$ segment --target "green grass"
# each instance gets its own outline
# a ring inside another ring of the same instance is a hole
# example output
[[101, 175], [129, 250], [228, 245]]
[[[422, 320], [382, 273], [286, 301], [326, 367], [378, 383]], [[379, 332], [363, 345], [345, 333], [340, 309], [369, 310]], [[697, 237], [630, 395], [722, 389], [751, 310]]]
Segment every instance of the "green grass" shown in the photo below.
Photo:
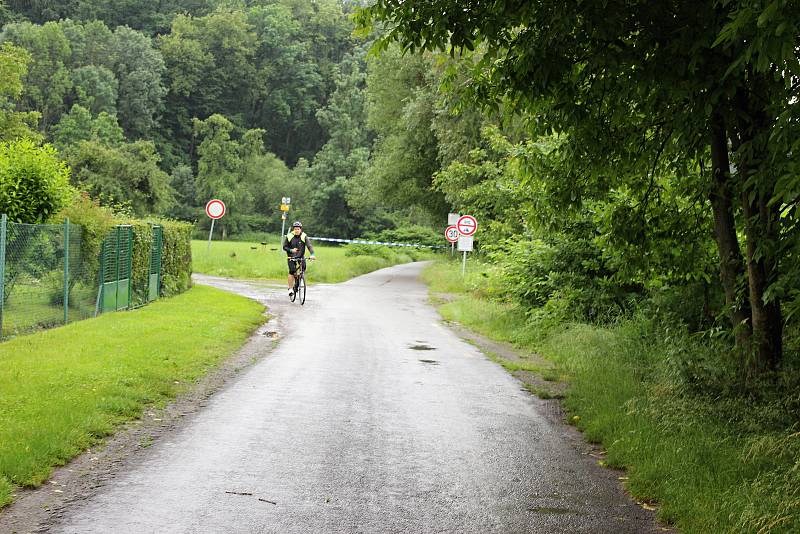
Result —
[[[673, 333], [670, 338], [654, 336], [639, 320], [628, 320], [608, 329], [584, 324], [544, 324], [515, 305], [484, 299], [487, 290], [471, 290], [469, 278], [459, 283], [454, 264], [436, 264], [423, 277], [431, 282], [432, 293], [449, 286], [459, 296], [439, 308], [442, 316], [497, 340], [511, 342], [520, 348], [537, 353], [555, 363], [559, 375], [571, 382], [564, 403], [589, 441], [603, 444], [607, 451], [606, 465], [628, 469], [627, 489], [640, 500], [659, 503], [659, 518], [674, 524], [683, 532], [799, 532], [800, 528], [800, 430], [792, 399], [756, 402], [744, 398], [695, 393], [678, 386], [667, 363], [671, 354], [713, 350], [698, 340]], [[507, 362], [502, 365], [513, 371], [517, 365]]]
[[263, 307], [253, 301], [200, 285], [181, 295], [160, 301], [135, 311], [106, 314], [98, 318], [11, 340], [0, 344], [0, 497], [0, 506], [11, 502], [14, 486], [38, 486], [49, 477], [53, 466], [62, 464], [111, 433], [122, 422], [138, 417], [146, 405], [162, 405], [239, 347], [263, 318]]
[[[198, 273], [235, 278], [285, 280], [288, 271], [285, 253], [277, 242], [264, 246], [259, 243], [235, 242], [212, 242], [210, 252], [206, 241], [192, 241], [193, 270]], [[314, 245], [317, 262], [308, 265], [307, 278], [309, 282], [334, 283], [345, 281], [356, 276], [396, 264], [410, 262], [416, 259], [432, 257], [432, 254], [414, 250], [396, 249], [387, 252], [385, 247], [375, 249], [376, 255], [367, 256], [363, 255], [351, 256], [346, 255], [347, 248], [319, 245]]]
[[[16, 284], [6, 302], [3, 311], [2, 337], [4, 338], [62, 325], [64, 321], [63, 303], [53, 301], [63, 300], [63, 289], [56, 287], [48, 287], [41, 285], [27, 284]], [[96, 294], [96, 289], [77, 286], [70, 294], [69, 321], [81, 320], [94, 315]]]

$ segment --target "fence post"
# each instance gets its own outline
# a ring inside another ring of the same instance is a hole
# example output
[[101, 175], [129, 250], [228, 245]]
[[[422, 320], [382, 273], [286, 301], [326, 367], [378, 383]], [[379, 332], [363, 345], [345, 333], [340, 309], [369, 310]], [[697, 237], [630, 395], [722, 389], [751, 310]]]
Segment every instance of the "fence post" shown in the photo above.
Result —
[[132, 265], [133, 239], [133, 227], [129, 225], [128, 230], [128, 295], [128, 299], [127, 308], [129, 311], [132, 307], [132, 280], [133, 276]]
[[0, 217], [0, 339], [2, 339], [3, 326], [4, 304], [5, 297], [4, 293], [5, 285], [5, 262], [7, 233], [7, 215], [3, 213]]
[[69, 219], [67, 217], [64, 223], [64, 297], [63, 301], [64, 311], [64, 324], [68, 323], [69, 288], [69, 254], [70, 226]]

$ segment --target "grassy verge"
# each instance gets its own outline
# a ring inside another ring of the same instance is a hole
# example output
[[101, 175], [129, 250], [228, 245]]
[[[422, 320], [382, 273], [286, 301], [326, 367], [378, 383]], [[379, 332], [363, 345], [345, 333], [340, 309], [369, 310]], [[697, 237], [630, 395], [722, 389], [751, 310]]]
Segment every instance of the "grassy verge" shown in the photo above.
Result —
[[[490, 267], [478, 268], [464, 280], [456, 274], [458, 265], [437, 264], [424, 274], [434, 296], [444, 291], [455, 295], [439, 307], [442, 316], [497, 340], [509, 341], [521, 349], [537, 353], [552, 361], [570, 384], [564, 404], [589, 441], [603, 444], [608, 454], [603, 464], [628, 469], [626, 487], [641, 501], [659, 503], [659, 517], [687, 533], [716, 531], [729, 532], [800, 532], [800, 437], [797, 408], [800, 395], [756, 398], [744, 398], [718, 391], [700, 392], [689, 390], [676, 379], [676, 362], [693, 353], [695, 361], [703, 361], [702, 352], [715, 350], [711, 344], [673, 331], [669, 336], [657, 335], [643, 319], [629, 320], [608, 328], [581, 324], [544, 324], [515, 305], [487, 299], [492, 287]], [[481, 269], [490, 278], [481, 284]]]
[[146, 405], [162, 405], [227, 356], [240, 345], [263, 319], [263, 307], [252, 301], [214, 289], [200, 286], [176, 297], [157, 302], [136, 311], [116, 313], [0, 343], [0, 502], [0, 506], [10, 503], [14, 486], [38, 486], [49, 477], [53, 466], [62, 464], [113, 431], [118, 424], [139, 416]]
[[[193, 240], [192, 245], [193, 267], [195, 272], [219, 276], [238, 278], [284, 280], [287, 273], [286, 255], [277, 243], [263, 245], [259, 243], [237, 242], [213, 242], [209, 251], [206, 242]], [[356, 255], [348, 254], [348, 248], [320, 245], [314, 245], [315, 254], [319, 261], [309, 266], [307, 276], [308, 282], [334, 283], [341, 282], [362, 274], [400, 263], [406, 263], [423, 258], [432, 257], [430, 253], [406, 249], [396, 249], [390, 250], [385, 247], [374, 247], [374, 255], [360, 254]]]

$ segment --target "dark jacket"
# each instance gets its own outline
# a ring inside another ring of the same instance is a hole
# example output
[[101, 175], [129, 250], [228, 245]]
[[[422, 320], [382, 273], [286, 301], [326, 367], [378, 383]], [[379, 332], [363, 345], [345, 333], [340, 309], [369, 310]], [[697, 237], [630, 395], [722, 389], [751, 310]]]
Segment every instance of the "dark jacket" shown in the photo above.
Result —
[[[283, 244], [283, 250], [286, 251], [288, 257], [293, 257], [295, 258], [304, 257], [306, 247], [313, 256], [314, 252], [313, 246], [309, 237], [303, 232], [300, 236], [296, 236], [291, 232], [284, 237]], [[292, 253], [291, 250], [296, 248], [298, 249], [297, 253]]]

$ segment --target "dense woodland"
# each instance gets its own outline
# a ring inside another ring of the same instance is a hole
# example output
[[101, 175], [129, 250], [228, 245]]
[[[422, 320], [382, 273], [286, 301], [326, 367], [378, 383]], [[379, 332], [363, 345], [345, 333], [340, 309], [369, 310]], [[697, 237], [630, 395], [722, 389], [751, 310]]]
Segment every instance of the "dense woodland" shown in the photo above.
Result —
[[[231, 207], [224, 224], [227, 235], [278, 230], [280, 222], [276, 207], [281, 196], [293, 197], [292, 218], [301, 218], [315, 234], [348, 237], [384, 232], [398, 236], [440, 233], [448, 210], [474, 214], [481, 221], [477, 241], [487, 269], [483, 295], [523, 310], [534, 330], [575, 322], [611, 326], [634, 320], [643, 339], [656, 339], [670, 347], [653, 366], [668, 391], [710, 406], [731, 397], [768, 409], [756, 425], [740, 410], [724, 415], [760, 435], [795, 436], [800, 422], [800, 239], [800, 166], [796, 157], [800, 141], [800, 12], [794, 2], [745, 0], [596, 2], [415, 0], [363, 2], [338, 0], [0, 1], [0, 139], [11, 142], [24, 137], [56, 147], [47, 153], [69, 163], [72, 185], [114, 208], [200, 221], [203, 203], [215, 195]], [[775, 468], [788, 488], [795, 484], [800, 469], [790, 461]]]

